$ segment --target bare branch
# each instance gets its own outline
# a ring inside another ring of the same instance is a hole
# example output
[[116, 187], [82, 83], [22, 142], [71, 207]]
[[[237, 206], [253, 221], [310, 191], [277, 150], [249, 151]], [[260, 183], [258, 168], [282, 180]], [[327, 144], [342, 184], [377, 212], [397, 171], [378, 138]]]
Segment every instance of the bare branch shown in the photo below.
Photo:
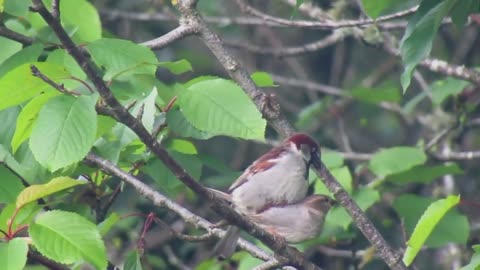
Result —
[[141, 45], [148, 47], [153, 50], [157, 50], [167, 46], [176, 41], [185, 37], [196, 33], [198, 31], [195, 28], [182, 25], [180, 25], [180, 26], [160, 37], [152, 40], [141, 43]]
[[16, 32], [9, 29], [4, 26], [0, 26], [0, 36], [16, 41], [24, 45], [31, 45], [34, 41], [34, 39], [30, 37], [22, 35], [22, 34]]
[[295, 56], [308, 53], [315, 52], [342, 41], [346, 37], [354, 34], [354, 31], [344, 31], [350, 29], [342, 29], [335, 31], [330, 35], [318, 41], [303, 45], [294, 47], [288, 47], [274, 50], [267, 48], [259, 46], [251, 45], [247, 43], [233, 42], [226, 41], [225, 44], [230, 47], [244, 49], [257, 54], [265, 55], [269, 55], [278, 57]]
[[[201, 217], [196, 215], [152, 188], [137, 178], [115, 166], [113, 163], [94, 154], [90, 153], [85, 159], [86, 165], [97, 167], [108, 174], [118, 177], [121, 180], [129, 184], [141, 195], [151, 200], [154, 205], [167, 208], [178, 215], [186, 222], [196, 228], [202, 228], [206, 230], [217, 237], [223, 237], [225, 231], [214, 227], [212, 223]], [[273, 257], [257, 247], [242, 239], [239, 242], [239, 246], [247, 251], [255, 257], [266, 261], [272, 259]]]
[[[131, 12], [116, 10], [100, 10], [100, 14], [107, 16], [107, 19], [115, 20], [116, 19], [123, 19], [135, 21], [155, 22], [178, 22], [178, 18], [174, 14], [164, 13]], [[233, 25], [256, 26], [254, 25], [260, 26], [279, 27], [284, 28], [287, 26], [279, 24], [265, 21], [256, 17], [250, 16], [226, 17], [206, 16], [204, 18], [207, 23], [211, 24], [215, 24], [221, 27], [225, 27]]]
[[[233, 56], [227, 52], [220, 38], [210, 30], [195, 8], [184, 1], [179, 1], [177, 6], [181, 13], [183, 19], [181, 23], [192, 25], [200, 30], [199, 36], [216, 57], [229, 74], [250, 97], [268, 121], [271, 126], [275, 128], [278, 133], [284, 136], [292, 134], [294, 130], [284, 116], [280, 114], [279, 109], [273, 110], [265, 111], [265, 102], [261, 100], [267, 96], [261, 90], [257, 88], [245, 70]], [[390, 268], [395, 269], [406, 269], [405, 265], [401, 262], [400, 257], [390, 246], [363, 212], [321, 162], [315, 165], [315, 170], [318, 176], [323, 179], [328, 189], [333, 193], [335, 197], [346, 209], [352, 217], [358, 227], [367, 238], [373, 245]], [[295, 256], [286, 256], [290, 259]]]
[[290, 20], [280, 18], [271, 16], [264, 13], [254, 8], [246, 3], [242, 0], [236, 0], [236, 2], [243, 11], [253, 16], [259, 17], [268, 22], [271, 22], [281, 24], [292, 27], [308, 28], [321, 29], [336, 29], [341, 28], [367, 25], [391, 20], [409, 15], [415, 12], [418, 8], [418, 6], [399, 12], [392, 14], [380, 17], [375, 20], [369, 19], [353, 20], [349, 20], [335, 21], [322, 18], [322, 21], [312, 21]]
[[58, 84], [53, 81], [42, 73], [36, 66], [32, 64], [30, 67], [33, 76], [34, 76], [39, 78], [60, 92], [65, 94], [74, 95], [78, 96], [80, 93], [66, 89], [63, 84]]
[[60, 0], [53, 0], [52, 3], [52, 16], [57, 19], [60, 20]]

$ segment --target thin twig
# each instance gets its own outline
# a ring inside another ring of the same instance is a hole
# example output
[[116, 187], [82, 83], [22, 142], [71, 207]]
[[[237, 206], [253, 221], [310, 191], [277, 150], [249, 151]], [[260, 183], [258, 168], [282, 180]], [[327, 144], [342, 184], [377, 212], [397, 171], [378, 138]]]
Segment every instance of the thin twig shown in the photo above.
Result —
[[42, 73], [36, 66], [32, 64], [30, 67], [33, 76], [34, 76], [39, 78], [60, 92], [66, 94], [79, 96], [81, 94], [74, 91], [66, 89], [63, 84], [58, 84], [53, 81]]
[[267, 47], [257, 46], [242, 42], [225, 41], [225, 45], [234, 48], [247, 50], [254, 53], [264, 55], [268, 55], [278, 57], [296, 56], [308, 53], [312, 53], [330, 46], [342, 41], [346, 37], [354, 34], [354, 31], [349, 31], [350, 29], [344, 29], [335, 31], [330, 35], [318, 41], [303, 45], [294, 47], [287, 47], [273, 50]]
[[[195, 6], [191, 6], [187, 1], [179, 1], [177, 7], [182, 15], [181, 23], [193, 25], [199, 29], [199, 36], [216, 57], [229, 74], [249, 96], [263, 114], [269, 123], [277, 132], [283, 136], [293, 134], [294, 130], [290, 124], [280, 112], [278, 107], [272, 106], [265, 106], [265, 99], [266, 95], [261, 90], [257, 88], [247, 72], [233, 56], [227, 52], [221, 40], [218, 35], [212, 32], [195, 9]], [[401, 270], [407, 269], [401, 261], [399, 256], [385, 240], [365, 214], [352, 199], [338, 182], [325, 167], [324, 164], [315, 164], [315, 171], [320, 178], [323, 179], [327, 187], [352, 217], [356, 225], [373, 245], [390, 268]], [[287, 252], [286, 257], [291, 260], [297, 258], [294, 256], [290, 256]], [[268, 104], [276, 105], [271, 103], [271, 98]]]
[[418, 9], [418, 5], [409, 9], [392, 14], [380, 17], [375, 20], [369, 19], [352, 20], [332, 21], [334, 20], [314, 21], [289, 20], [268, 15], [256, 9], [249, 5], [243, 0], [236, 0], [237, 5], [241, 8], [243, 12], [247, 13], [253, 16], [261, 18], [266, 21], [285, 25], [291, 27], [309, 28], [320, 29], [337, 29], [347, 27], [361, 26], [373, 24], [391, 20], [403, 17], [414, 13]]
[[[86, 164], [90, 166], [94, 166], [99, 168], [106, 173], [117, 177], [121, 180], [129, 184], [141, 195], [151, 200], [154, 205], [160, 207], [165, 207], [178, 215], [186, 222], [197, 228], [202, 228], [208, 231], [217, 237], [224, 237], [225, 231], [214, 227], [212, 223], [201, 217], [196, 215], [182, 206], [171, 200], [137, 178], [123, 171], [112, 163], [90, 152], [85, 159]], [[257, 258], [267, 261], [272, 259], [272, 256], [260, 249], [256, 246], [240, 238], [239, 242], [239, 246]]]

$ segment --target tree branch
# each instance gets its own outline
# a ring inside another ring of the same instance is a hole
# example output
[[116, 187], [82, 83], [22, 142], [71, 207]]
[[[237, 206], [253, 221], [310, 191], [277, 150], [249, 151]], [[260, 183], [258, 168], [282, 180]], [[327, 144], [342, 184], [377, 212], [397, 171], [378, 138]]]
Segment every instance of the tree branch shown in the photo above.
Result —
[[192, 27], [187, 27], [183, 25], [180, 25], [180, 26], [160, 37], [152, 40], [141, 43], [141, 45], [148, 47], [153, 50], [157, 50], [167, 46], [176, 41], [190, 35], [195, 34], [198, 30]]
[[[141, 195], [152, 201], [153, 204], [159, 207], [165, 207], [178, 215], [186, 222], [197, 228], [203, 228], [210, 234], [214, 235], [217, 237], [223, 237], [225, 231], [214, 227], [212, 223], [201, 217], [196, 215], [152, 188], [151, 187], [132, 175], [122, 170], [109, 161], [102, 158], [90, 152], [85, 159], [86, 164], [90, 166], [94, 166], [99, 168], [106, 173], [117, 177], [121, 180], [129, 184]], [[239, 242], [239, 246], [247, 251], [255, 257], [266, 261], [274, 259], [270, 255], [256, 246], [240, 238]]]
[[0, 36], [16, 41], [26, 46], [29, 45], [31, 45], [34, 41], [34, 39], [30, 37], [22, 35], [22, 34], [16, 32], [9, 29], [4, 26], [0, 26]]
[[[261, 90], [257, 88], [245, 70], [232, 55], [227, 52], [219, 36], [211, 31], [195, 8], [195, 6], [190, 5], [185, 1], [179, 1], [177, 6], [184, 20], [180, 22], [199, 28], [199, 36], [216, 57], [229, 74], [250, 97], [267, 120], [272, 127], [280, 134], [284, 136], [294, 133], [294, 130], [284, 116], [280, 114], [278, 106], [275, 110], [266, 111], [264, 102], [260, 97], [267, 97]], [[353, 218], [357, 226], [376, 249], [377, 251], [390, 268], [395, 269], [407, 269], [400, 259], [400, 257], [390, 246], [368, 218], [321, 162], [315, 165], [315, 171], [335, 197]]]
[[324, 17], [320, 19], [323, 21], [313, 21], [291, 20], [284, 19], [268, 15], [260, 11], [249, 5], [243, 0], [235, 0], [237, 4], [242, 10], [244, 12], [256, 17], [258, 17], [268, 22], [276, 23], [281, 24], [292, 27], [306, 28], [323, 29], [337, 29], [347, 27], [362, 26], [391, 20], [409, 15], [414, 13], [418, 8], [418, 6], [402, 11], [392, 14], [380, 17], [375, 20], [369, 19], [354, 20], [350, 20], [334, 21]]

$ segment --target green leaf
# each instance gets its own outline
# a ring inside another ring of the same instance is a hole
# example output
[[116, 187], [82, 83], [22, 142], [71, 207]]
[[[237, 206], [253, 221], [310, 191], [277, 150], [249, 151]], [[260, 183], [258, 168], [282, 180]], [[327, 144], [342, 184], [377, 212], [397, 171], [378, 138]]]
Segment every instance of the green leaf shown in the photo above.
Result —
[[[469, 222], [467, 218], [454, 209], [452, 209], [442, 218], [428, 238], [425, 244], [426, 246], [434, 248], [444, 246], [450, 243], [454, 243], [465, 244], [468, 239], [470, 230], [469, 226]], [[431, 198], [420, 197], [412, 194], [406, 194], [398, 197], [394, 202], [393, 206], [395, 210], [404, 222], [407, 233], [411, 234], [416, 226], [417, 222], [428, 207], [430, 205], [435, 201]], [[455, 224], [455, 226], [451, 226], [451, 224]]]
[[14, 174], [3, 166], [0, 166], [0, 180], [2, 184], [0, 186], [0, 203], [10, 203], [14, 202], [19, 193], [21, 192], [24, 187], [21, 182], [19, 178]]
[[403, 262], [408, 266], [412, 263], [416, 256], [427, 239], [435, 227], [445, 214], [453, 207], [458, 204], [460, 200], [459, 196], [450, 195], [447, 198], [439, 200], [431, 204], [424, 213], [418, 222], [410, 238], [407, 243], [408, 244], [407, 248], [403, 257]]
[[116, 212], [112, 213], [103, 221], [99, 224], [97, 226], [101, 236], [105, 236], [116, 223], [120, 220], [120, 217]]
[[362, 5], [365, 12], [368, 16], [374, 19], [375, 19], [386, 9], [392, 6], [397, 1], [389, 0], [382, 1], [370, 0], [362, 0]]
[[435, 105], [439, 105], [448, 97], [452, 95], [456, 95], [462, 92], [469, 83], [465, 81], [459, 80], [449, 77], [447, 79], [434, 82], [431, 86], [430, 91], [432, 98], [432, 100]]
[[269, 73], [265, 72], [258, 72], [260, 71], [253, 73], [251, 76], [251, 78], [255, 83], [258, 87], [276, 87], [279, 85], [275, 85], [274, 81]]
[[12, 14], [10, 15], [21, 17], [25, 17], [28, 13], [28, 9], [31, 3], [31, 0], [5, 0], [4, 3], [4, 9], [5, 13]]
[[195, 155], [198, 153], [196, 148], [194, 144], [191, 142], [186, 140], [176, 139], [172, 139], [167, 142], [166, 145], [167, 148], [180, 153], [191, 155]]
[[127, 40], [103, 38], [86, 45], [86, 47], [96, 64], [105, 68], [106, 70], [104, 77], [104, 80], [110, 80], [114, 78], [124, 78], [133, 74], [148, 74], [153, 76], [156, 69], [157, 59], [154, 53], [147, 47], [139, 45]]
[[384, 177], [392, 174], [401, 172], [409, 169], [417, 165], [421, 165], [426, 161], [426, 157], [425, 153], [421, 149], [414, 147], [403, 147], [395, 147], [382, 150], [376, 153], [371, 159], [369, 163], [369, 169], [379, 177]]
[[39, 216], [29, 227], [29, 233], [35, 246], [41, 254], [51, 259], [64, 264], [69, 264], [82, 261], [83, 260], [90, 263], [97, 269], [106, 269], [107, 265], [107, 261], [106, 250], [100, 234], [95, 225], [83, 217], [77, 214], [63, 211], [56, 210], [47, 212]]
[[37, 185], [32, 185], [26, 188], [18, 195], [16, 203], [18, 209], [29, 203], [58, 192], [75, 186], [85, 184], [85, 181], [76, 180], [69, 177], [62, 176], [53, 179], [48, 182], [49, 183]]
[[[341, 185], [348, 193], [352, 193], [352, 176], [348, 167], [346, 166], [341, 166], [343, 167], [334, 168], [330, 170], [331, 174], [337, 179]], [[309, 174], [311, 175], [315, 178], [316, 178], [315, 186], [314, 185], [315, 194], [323, 194], [330, 195], [330, 192], [325, 185], [321, 180], [317, 178], [315, 174]]]
[[27, 259], [28, 245], [25, 239], [19, 238], [15, 238], [10, 241], [5, 243], [0, 243], [0, 264], [4, 269], [9, 270], [21, 270], [25, 267]]
[[168, 62], [170, 61], [165, 62], [161, 62], [157, 63], [157, 66], [162, 67], [167, 69], [174, 74], [179, 75], [177, 74], [182, 74], [189, 71], [192, 71], [193, 69], [191, 65], [187, 60], [183, 59], [175, 62]]
[[101, 24], [100, 18], [96, 8], [92, 4], [86, 0], [77, 0], [73, 1], [60, 1], [60, 15], [63, 26], [74, 26], [76, 30], [75, 34], [73, 35], [73, 39], [77, 42], [90, 42], [101, 38], [102, 29]]
[[[184, 187], [174, 174], [158, 159], [152, 159], [141, 169], [152, 178], [153, 178], [160, 188], [169, 193], [171, 195], [175, 193], [179, 187], [183, 188]], [[202, 169], [202, 164], [196, 156], [192, 155], [188, 155], [175, 152], [170, 152], [171, 156], [195, 179], [199, 179], [201, 175]]]
[[20, 225], [24, 225], [30, 222], [41, 209], [42, 211], [42, 207], [36, 204], [30, 204], [25, 206], [18, 210], [15, 203], [13, 203], [5, 206], [2, 210], [0, 214], [0, 229], [4, 231], [8, 231], [8, 224], [12, 219], [14, 213], [17, 212], [12, 224], [12, 230], [15, 231]]
[[12, 152], [15, 153], [22, 143], [29, 138], [32, 131], [33, 126], [38, 116], [40, 110], [46, 102], [47, 102], [52, 98], [60, 94], [60, 92], [54, 91], [41, 94], [29, 101], [25, 107], [22, 110], [17, 119], [16, 124], [15, 132], [11, 142]]
[[462, 29], [468, 19], [468, 16], [473, 13], [477, 13], [479, 11], [480, 7], [480, 1], [476, 0], [460, 0], [459, 2], [458, 0], [452, 10], [451, 15], [452, 20], [458, 30]]
[[123, 270], [141, 270], [143, 269], [142, 266], [140, 259], [140, 254], [139, 256], [138, 250], [132, 250], [127, 256], [127, 257], [124, 263]]
[[401, 83], [404, 91], [404, 93], [410, 84], [412, 74], [417, 64], [429, 55], [432, 48], [433, 41], [442, 20], [449, 12], [456, 1], [457, 0], [445, 0], [441, 1], [435, 0], [423, 0], [420, 5], [414, 16], [409, 20], [408, 25], [400, 45], [400, 53], [405, 66], [401, 79]]
[[406, 171], [405, 171], [387, 176], [385, 180], [397, 184], [402, 184], [402, 185], [410, 183], [422, 183], [426, 184], [442, 176], [450, 174], [453, 175], [462, 174], [463, 172], [458, 166], [457, 164], [442, 164], [444, 165], [429, 166], [419, 165], [421, 166], [416, 166]]
[[95, 106], [97, 95], [76, 97], [70, 96], [61, 96], [55, 97], [47, 102], [40, 112], [37, 120], [33, 128], [30, 140], [30, 147], [37, 161], [51, 171], [55, 171], [69, 165], [81, 160], [88, 152], [94, 143], [97, 124], [97, 118]]
[[[0, 79], [0, 110], [23, 103], [29, 99], [34, 97], [44, 91], [57, 91], [40, 79], [31, 75], [30, 64], [24, 64], [9, 72]], [[53, 81], [57, 82], [61, 79], [65, 79], [69, 75], [64, 68], [58, 65], [49, 63], [33, 63], [42, 73]]]
[[[51, 63], [57, 63], [57, 64], [66, 68], [70, 74], [78, 78], [78, 79], [85, 80], [86, 76], [84, 72], [78, 64], [71, 55], [67, 53], [65, 49], [58, 49], [51, 52], [48, 56], [47, 61]], [[68, 88], [73, 87], [66, 84], [67, 89]], [[66, 81], [69, 82], [77, 82], [72, 80], [70, 81]]]
[[2, 48], [2, 50], [0, 50], [0, 63], [2, 63], [7, 59], [22, 49], [22, 44], [19, 43], [10, 39], [4, 38], [5, 37], [0, 37], [0, 48]]
[[208, 139], [214, 136], [214, 134], [204, 131], [198, 129], [193, 126], [185, 117], [181, 111], [177, 110], [171, 110], [166, 113], [166, 120], [168, 124], [169, 129], [179, 136], [184, 137], [188, 137], [196, 139]]
[[246, 94], [236, 84], [231, 81], [223, 79], [214, 79], [201, 81], [188, 87], [188, 91], [180, 93], [177, 101], [180, 106], [185, 117], [193, 126], [201, 130], [213, 133], [217, 135], [225, 135], [239, 138], [250, 139], [264, 139], [264, 135], [266, 126], [266, 122], [255, 106]]
[[469, 264], [462, 267], [460, 270], [477, 270], [480, 266], [480, 246], [478, 245], [473, 246], [475, 252], [472, 256]]
[[[378, 201], [380, 198], [378, 191], [370, 188], [362, 187], [352, 193], [352, 198], [358, 205], [364, 211], [371, 207], [374, 203]], [[341, 227], [346, 230], [353, 221], [351, 217], [343, 207], [335, 207], [328, 212], [326, 219], [326, 226], [336, 226]]]
[[384, 101], [393, 102], [395, 103], [400, 101], [401, 95], [400, 97], [399, 89], [395, 87], [386, 87], [382, 88], [373, 89], [367, 88], [356, 88], [351, 91], [351, 95], [356, 98], [360, 100], [368, 103], [377, 104]]
[[12, 140], [15, 128], [15, 120], [18, 116], [20, 112], [20, 108], [21, 107], [17, 106], [16, 107], [12, 107], [5, 110], [0, 110], [0, 145], [2, 145], [6, 147], [10, 145], [11, 140]]
[[36, 62], [43, 50], [43, 45], [36, 43], [19, 51], [4, 61], [0, 66], [0, 77], [2, 77], [8, 72], [14, 69], [23, 64]]
[[326, 167], [330, 169], [330, 170], [336, 168], [343, 166], [344, 162], [344, 160], [342, 156], [337, 152], [333, 151], [324, 151], [322, 150], [321, 154], [321, 158], [322, 162], [326, 165]]

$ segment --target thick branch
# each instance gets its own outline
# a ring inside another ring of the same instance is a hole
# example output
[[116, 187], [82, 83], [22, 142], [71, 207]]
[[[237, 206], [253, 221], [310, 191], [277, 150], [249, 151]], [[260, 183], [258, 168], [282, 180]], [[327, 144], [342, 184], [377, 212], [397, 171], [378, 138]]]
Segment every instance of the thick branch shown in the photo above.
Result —
[[15, 32], [9, 29], [4, 26], [0, 26], [0, 36], [16, 41], [24, 45], [31, 45], [34, 41], [34, 39], [30, 37], [22, 35], [22, 34]]
[[[202, 228], [206, 230], [217, 237], [223, 237], [225, 232], [220, 229], [214, 228], [212, 223], [201, 217], [196, 215], [188, 210], [155, 190], [132, 175], [122, 170], [109, 161], [102, 158], [90, 152], [85, 159], [85, 162], [89, 165], [97, 167], [108, 174], [118, 177], [121, 180], [129, 184], [141, 195], [152, 201], [154, 205], [167, 208], [178, 215], [186, 222], [197, 228]], [[240, 238], [239, 242], [239, 246], [247, 251], [255, 257], [266, 261], [275, 259], [270, 255], [256, 246]]]
[[[183, 23], [197, 27], [200, 32], [200, 36], [203, 41], [224, 67], [228, 73], [250, 97], [269, 122], [269, 124], [275, 128], [278, 133], [284, 136], [294, 133], [294, 130], [286, 119], [277, 109], [274, 114], [265, 110], [265, 105], [260, 97], [265, 97], [265, 94], [259, 89], [255, 85], [245, 70], [231, 54], [227, 52], [219, 36], [211, 31], [196, 10], [194, 6], [189, 5], [183, 1], [179, 1], [178, 7], [182, 15]], [[329, 190], [333, 193], [335, 197], [346, 209], [352, 217], [358, 227], [375, 248], [390, 268], [395, 269], [406, 269], [396, 252], [392, 249], [365, 214], [351, 198], [338, 182], [322, 164], [316, 164], [315, 169], [318, 176], [323, 179]]]
[[[200, 198], [209, 202], [213, 210], [228, 221], [236, 225], [259, 239], [273, 250], [282, 256], [286, 257], [289, 264], [302, 268], [315, 269], [319, 268], [304, 259], [303, 254], [294, 248], [288, 246], [284, 240], [269, 234], [253, 223], [233, 210], [227, 203], [217, 197], [211, 192], [206, 189], [197, 181], [190, 176], [149, 133], [142, 124], [127, 111], [112, 94], [110, 90], [95, 70], [71, 39], [61, 25], [59, 20], [56, 20], [46, 8], [41, 0], [33, 0], [34, 5], [33, 10], [39, 12], [40, 14], [55, 33], [67, 51], [77, 62], [82, 68], [94, 85], [106, 105], [110, 107], [107, 111], [114, 118], [118, 121], [124, 124], [134, 131], [142, 141], [172, 172], [176, 177], [197, 194]], [[276, 259], [281, 259], [283, 264], [283, 259], [280, 257]], [[196, 1], [189, 1], [188, 2], [193, 3]]]
[[141, 45], [148, 47], [153, 50], [157, 50], [167, 46], [176, 41], [185, 37], [189, 35], [195, 34], [197, 32], [195, 28], [191, 27], [187, 27], [183, 25], [182, 25], [162, 36], [158, 38], [148, 41], [141, 43]]

